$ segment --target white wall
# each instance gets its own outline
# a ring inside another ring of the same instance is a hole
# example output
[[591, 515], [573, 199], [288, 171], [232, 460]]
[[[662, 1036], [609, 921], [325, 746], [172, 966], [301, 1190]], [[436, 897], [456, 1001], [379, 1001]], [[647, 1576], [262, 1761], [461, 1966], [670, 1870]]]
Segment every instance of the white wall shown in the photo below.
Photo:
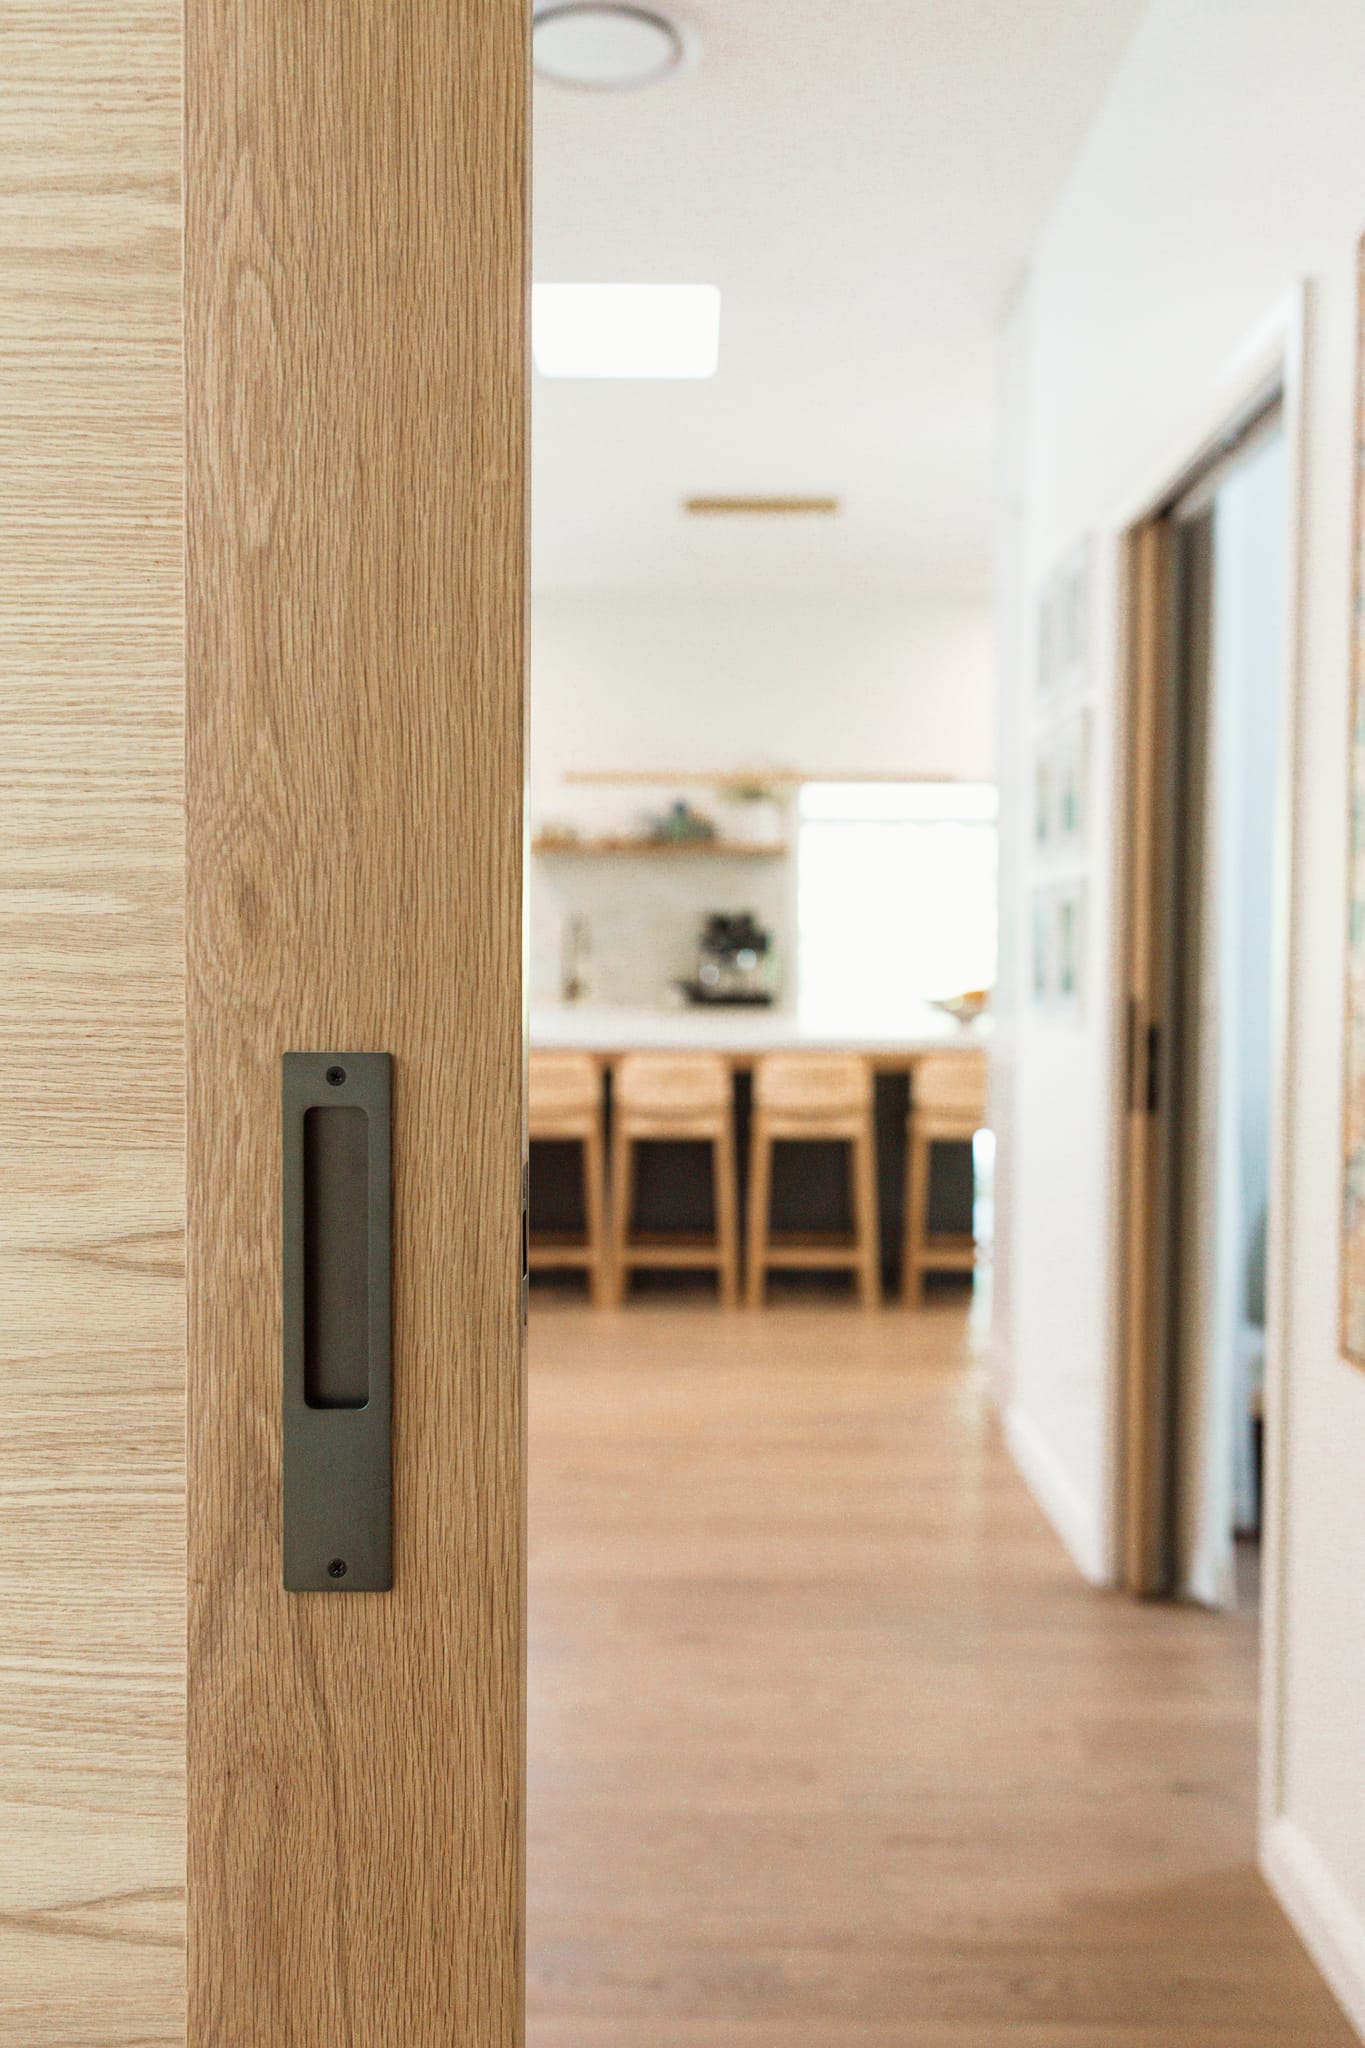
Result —
[[1024, 954], [1028, 907], [1016, 879], [1032, 813], [1033, 794], [1016, 769], [1025, 740], [1034, 639], [1032, 596], [1025, 568], [1029, 483], [1029, 338], [1025, 303], [1016, 295], [1002, 327], [997, 380], [997, 418], [994, 618], [996, 642], [998, 821], [1001, 868], [998, 969], [992, 1004], [990, 1115], [996, 1146], [993, 1177], [994, 1235], [992, 1266], [993, 1391], [998, 1404], [1008, 1412], [1013, 1378], [1015, 1199], [1015, 1091], [1021, 999], [1028, 982]]
[[[567, 769], [715, 773], [774, 767], [819, 775], [874, 770], [993, 777], [994, 650], [986, 595], [914, 600], [859, 593], [594, 592], [537, 594], [532, 609], [530, 812], [533, 830], [561, 820], [587, 830], [629, 828], [642, 808], [663, 806], [674, 792], [666, 788], [586, 789], [563, 782]], [[790, 875], [761, 863], [598, 863], [553, 859], [532, 863], [530, 990], [535, 1001], [555, 994], [561, 924], [575, 910], [587, 914], [594, 933], [593, 993], [618, 1001], [650, 1000], [667, 974], [688, 971], [698, 918], [706, 909], [752, 907], [790, 943]], [[709, 793], [694, 786], [685, 793], [702, 803]]]
[[1092, 1004], [1079, 1023], [1021, 1010], [1014, 1043], [1013, 1436], [1075, 1550], [1099, 1574], [1111, 1564], [1112, 1116], [1115, 1041], [1112, 867], [1116, 528], [1139, 494], [1186, 454], [1235, 353], [1261, 315], [1301, 278], [1311, 280], [1297, 840], [1290, 1279], [1279, 1747], [1268, 1773], [1267, 1866], [1358, 2020], [1365, 2021], [1365, 1379], [1339, 1359], [1335, 1339], [1344, 873], [1356, 238], [1365, 222], [1365, 13], [1356, 0], [1151, 0], [1043, 240], [1006, 340], [1019, 417], [1009, 427], [1026, 439], [1019, 570], [1032, 590], [1080, 535], [1096, 532], [1102, 561], [1097, 744], [1099, 846], [1104, 852], [1090, 928]]
[[1216, 836], [1222, 917], [1216, 943], [1223, 1000], [1218, 1009], [1220, 1210], [1222, 1233], [1218, 1279], [1218, 1382], [1227, 1389], [1226, 1434], [1232, 1527], [1250, 1527], [1256, 1513], [1253, 1405], [1265, 1327], [1266, 1243], [1272, 1135], [1275, 889], [1275, 848], [1265, 823], [1274, 813], [1278, 786], [1287, 562], [1287, 449], [1282, 431], [1250, 452], [1222, 485], [1215, 506], [1213, 664]]

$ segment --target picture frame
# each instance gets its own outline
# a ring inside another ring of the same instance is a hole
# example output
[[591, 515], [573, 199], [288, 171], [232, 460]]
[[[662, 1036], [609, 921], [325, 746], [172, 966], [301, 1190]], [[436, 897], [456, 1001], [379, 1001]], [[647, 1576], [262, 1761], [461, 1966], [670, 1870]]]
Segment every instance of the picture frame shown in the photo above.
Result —
[[1088, 879], [1083, 874], [1045, 883], [1034, 890], [1031, 905], [1029, 996], [1034, 1006], [1061, 1015], [1080, 1015], [1084, 1009], [1086, 993], [1088, 929]]
[[1058, 564], [1044, 584], [1039, 597], [1036, 693], [1039, 709], [1045, 714], [1087, 689], [1090, 680], [1092, 605], [1092, 545], [1087, 535]]

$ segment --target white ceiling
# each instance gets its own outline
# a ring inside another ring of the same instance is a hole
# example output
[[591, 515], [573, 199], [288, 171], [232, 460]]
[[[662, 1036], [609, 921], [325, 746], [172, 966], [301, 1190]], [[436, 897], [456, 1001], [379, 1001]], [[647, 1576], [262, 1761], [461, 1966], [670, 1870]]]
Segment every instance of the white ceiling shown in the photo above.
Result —
[[[711, 382], [603, 383], [534, 379], [534, 578], [536, 588], [811, 586], [916, 590], [980, 588], [989, 567], [993, 332], [1111, 73], [1142, 0], [694, 0], [679, 9], [701, 36], [700, 60], [665, 83], [633, 92], [587, 92], [536, 84], [534, 274], [541, 280], [712, 282], [722, 287], [720, 371]], [[693, 520], [677, 509], [684, 494], [838, 493], [845, 507], [838, 520]]]

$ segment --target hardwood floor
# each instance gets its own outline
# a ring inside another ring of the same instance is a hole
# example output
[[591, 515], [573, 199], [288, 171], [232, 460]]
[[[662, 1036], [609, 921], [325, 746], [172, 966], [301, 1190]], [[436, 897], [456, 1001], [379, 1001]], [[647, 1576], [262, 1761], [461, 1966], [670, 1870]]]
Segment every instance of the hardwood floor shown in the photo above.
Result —
[[781, 1306], [759, 1313], [644, 1303], [611, 1313], [535, 1300], [531, 1328], [531, 1610], [529, 2048], [1181, 2048], [1343, 2048], [1354, 2039], [1253, 1867], [1254, 1626], [1099, 1594], [1082, 1586], [1006, 1458], [960, 1312]]

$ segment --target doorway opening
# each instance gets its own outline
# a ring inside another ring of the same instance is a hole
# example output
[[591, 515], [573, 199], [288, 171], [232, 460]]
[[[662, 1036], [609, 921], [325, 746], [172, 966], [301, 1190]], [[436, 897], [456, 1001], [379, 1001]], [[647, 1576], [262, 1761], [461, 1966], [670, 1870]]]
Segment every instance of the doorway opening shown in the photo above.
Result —
[[[1200, 2010], [1248, 2010], [1247, 1956], [1275, 1955], [1270, 2032], [1333, 2024], [1255, 1871], [1252, 1627], [1100, 1598], [1070, 1569], [1038, 1509], [1065, 1457], [1045, 1430], [1002, 1429], [983, 1341], [997, 1217], [991, 1126], [1018, 1158], [1052, 1141], [1057, 1171], [1028, 1195], [1056, 1254], [1052, 1327], [1090, 1319], [1075, 1278], [1108, 1244], [1113, 1191], [1088, 1170], [1113, 1121], [1089, 1079], [1102, 1022], [1093, 973], [1112, 878], [1094, 821], [1108, 804], [1113, 680], [1100, 656], [1099, 525], [1077, 543], [1037, 620], [1025, 595], [1049, 530], [1083, 509], [1079, 490], [1054, 507], [1041, 461], [1001, 480], [1000, 524], [1019, 523], [1020, 618], [992, 604], [989, 521], [959, 566], [953, 498], [993, 430], [984, 377], [975, 440], [953, 423], [959, 379], [994, 360], [995, 340], [948, 341], [972, 196], [916, 265], [887, 258], [889, 214], [911, 182], [861, 143], [884, 78], [897, 82], [874, 126], [889, 139], [927, 122], [926, 44], [889, 17], [854, 36], [819, 9], [782, 13], [787, 68], [737, 20], [652, 99], [538, 86], [529, 805], [528, 2016], [534, 2048], [604, 2048], [643, 2038], [797, 2048], [921, 2033], [1200, 2026]], [[1047, 774], [1026, 784], [1021, 747], [995, 749], [996, 712], [1048, 724]], [[1214, 468], [1212, 456], [1168, 490], [1143, 542], [1167, 574], [1181, 499]], [[1149, 764], [1152, 857], [1173, 860], [1167, 762]], [[1108, 1360], [1096, 1344], [1085, 1359], [1086, 1463]], [[1031, 1082], [1002, 1101], [987, 1090], [1002, 1039]], [[1195, 1927], [1213, 1989], [1194, 2011], [1183, 1963]], [[1042, 987], [1022, 940], [1040, 894], [1046, 911]], [[960, 118], [934, 164], [937, 195], [960, 151]], [[1016, 411], [1019, 441], [1036, 445], [1032, 380]], [[996, 45], [987, 37], [971, 62], [973, 108]], [[1151, 665], [1148, 717], [1158, 720], [1168, 669]], [[1013, 1247], [1021, 1209], [999, 1202], [1000, 1244]], [[1053, 641], [1049, 701], [1030, 664]], [[1062, 1104], [1047, 1133], [1039, 1079]], [[1143, 1927], [1117, 1955], [1112, 1928]]]
[[1289, 833], [1286, 626], [1289, 603], [1289, 479], [1283, 399], [1279, 386], [1261, 395], [1130, 536], [1130, 703], [1126, 1092], [1124, 1108], [1123, 1577], [1130, 1591], [1228, 1607], [1256, 1598], [1264, 1490], [1267, 1353], [1273, 1334], [1267, 1266], [1276, 1230], [1275, 1132], [1283, 1107], [1276, 1046], [1277, 1007], [1288, 973], [1282, 882]]

